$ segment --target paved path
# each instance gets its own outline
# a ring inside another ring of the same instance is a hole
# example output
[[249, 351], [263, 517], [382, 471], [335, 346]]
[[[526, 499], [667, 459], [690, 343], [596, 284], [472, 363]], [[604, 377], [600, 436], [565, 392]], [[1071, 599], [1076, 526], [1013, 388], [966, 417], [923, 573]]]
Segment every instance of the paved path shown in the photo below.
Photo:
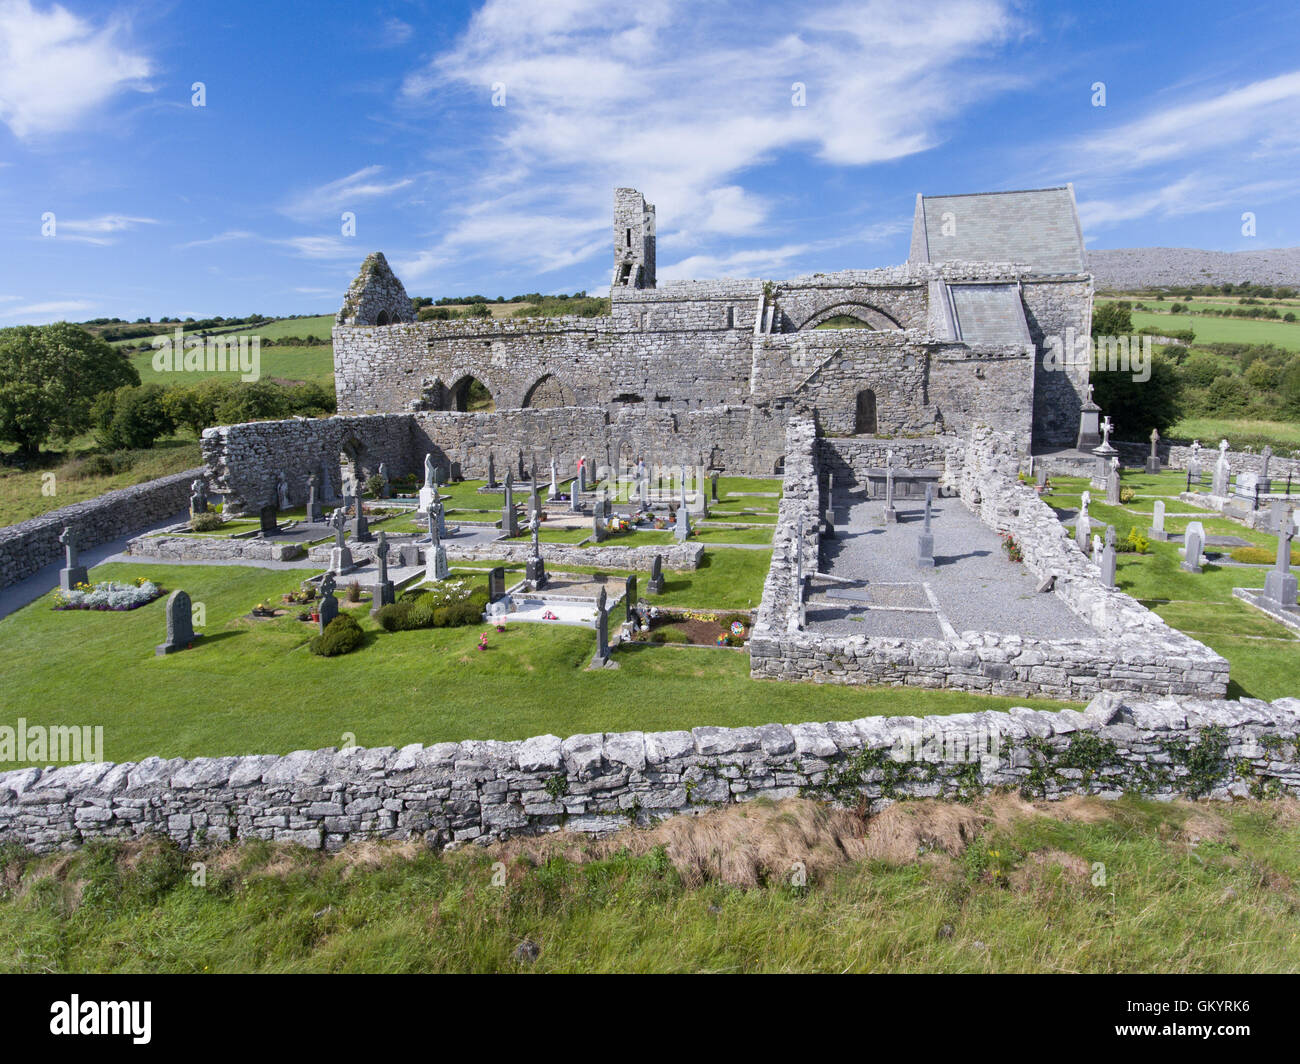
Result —
[[823, 569], [830, 579], [813, 577], [807, 610], [808, 630], [837, 634], [948, 638], [964, 631], [991, 631], [1047, 639], [1076, 638], [1096, 635], [1056, 594], [1036, 592], [1037, 578], [1023, 566], [1006, 558], [999, 536], [954, 498], [937, 499], [933, 511], [935, 568], [917, 568], [917, 538], [923, 526], [923, 504], [910, 500], [898, 502], [899, 523], [883, 524], [883, 502], [840, 497], [836, 494], [837, 538], [823, 541]]

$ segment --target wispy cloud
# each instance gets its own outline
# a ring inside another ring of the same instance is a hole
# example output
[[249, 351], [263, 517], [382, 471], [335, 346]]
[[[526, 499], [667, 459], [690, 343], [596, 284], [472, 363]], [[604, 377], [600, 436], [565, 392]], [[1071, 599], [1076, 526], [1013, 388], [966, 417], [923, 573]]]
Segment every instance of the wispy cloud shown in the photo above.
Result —
[[[786, 153], [810, 153], [828, 164], [862, 166], [904, 158], [942, 142], [947, 125], [973, 104], [1016, 83], [997, 64], [1000, 48], [1020, 31], [1011, 3], [998, 0], [949, 0], [906, 8], [881, 0], [837, 4], [813, 12], [783, 4], [764, 8], [667, 0], [620, 6], [591, 0], [562, 0], [540, 7], [525, 0], [488, 0], [453, 47], [405, 79], [402, 96], [411, 105], [477, 95], [493, 130], [483, 164], [455, 196], [462, 219], [407, 262], [427, 274], [447, 262], [481, 254], [549, 270], [605, 249], [611, 186], [633, 184], [655, 201], [663, 240], [690, 243], [715, 235], [760, 236], [780, 228], [779, 204], [742, 184], [745, 173]], [[505, 108], [489, 107], [494, 86], [505, 86]], [[796, 83], [803, 84], [803, 106], [795, 106]], [[490, 206], [491, 224], [478, 217]]]
[[1066, 143], [1060, 155], [1080, 186], [1092, 195], [1081, 195], [1080, 214], [1085, 226], [1103, 228], [1145, 217], [1173, 217], [1219, 209], [1248, 210], [1257, 205], [1300, 193], [1300, 123], [1300, 71], [1296, 71], [1153, 109], [1137, 119]]
[[282, 212], [294, 219], [303, 221], [318, 220], [327, 215], [336, 215], [343, 210], [355, 208], [365, 202], [387, 196], [412, 186], [414, 181], [410, 176], [383, 181], [380, 177], [385, 167], [373, 165], [356, 171], [344, 177], [298, 193], [282, 206]]
[[110, 245], [116, 242], [111, 235], [131, 230], [143, 225], [154, 225], [159, 223], [155, 219], [114, 214], [106, 214], [94, 218], [84, 219], [56, 219], [56, 237], [100, 246]]
[[68, 300], [33, 303], [0, 312], [1, 318], [39, 319], [45, 321], [60, 319], [70, 313], [81, 312], [93, 309], [97, 304], [83, 300]]
[[153, 71], [152, 61], [141, 52], [121, 40], [125, 35], [124, 23], [116, 19], [101, 28], [56, 4], [43, 11], [35, 8], [29, 0], [0, 0], [0, 120], [21, 140], [75, 128], [111, 97], [128, 90], [150, 91], [146, 80]]

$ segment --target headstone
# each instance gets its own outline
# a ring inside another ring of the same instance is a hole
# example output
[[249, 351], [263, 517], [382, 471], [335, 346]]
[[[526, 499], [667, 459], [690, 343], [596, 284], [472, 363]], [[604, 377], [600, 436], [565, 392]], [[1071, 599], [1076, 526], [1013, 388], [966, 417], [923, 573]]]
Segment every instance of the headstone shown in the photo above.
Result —
[[1153, 505], [1152, 524], [1149, 530], [1149, 538], [1163, 542], [1168, 542], [1169, 535], [1164, 526], [1166, 507], [1164, 500], [1156, 500]]
[[1112, 458], [1106, 480], [1106, 502], [1111, 505], [1120, 505], [1120, 468], [1118, 458]]
[[259, 511], [259, 535], [264, 537], [276, 534], [279, 530], [277, 506], [273, 503], [269, 503], [261, 507]]
[[207, 512], [208, 504], [205, 481], [201, 478], [196, 478], [191, 485], [191, 493], [189, 504], [191, 516]]
[[308, 489], [306, 509], [306, 520], [310, 523], [322, 523], [324, 519], [323, 509], [319, 494], [319, 478], [313, 473], [308, 476]]
[[1150, 452], [1146, 462], [1145, 472], [1148, 474], [1158, 474], [1161, 470], [1161, 466], [1157, 451], [1160, 436], [1158, 430], [1153, 427], [1150, 438]]
[[524, 453], [522, 449], [518, 453], [518, 478], [522, 481], [528, 479], [528, 474], [525, 466]]
[[75, 536], [70, 526], [64, 526], [58, 539], [59, 543], [65, 547], [65, 565], [60, 571], [60, 589], [64, 591], [71, 591], [79, 584], [89, 583], [87, 569], [79, 563], [79, 554]]
[[335, 544], [331, 551], [330, 571], [336, 573], [343, 573], [352, 569], [354, 563], [350, 550], [344, 542], [344, 533], [346, 522], [346, 512], [340, 508], [332, 512], [329, 521], [335, 532]]
[[538, 488], [537, 477], [532, 478], [531, 485], [529, 508], [529, 520], [538, 519], [542, 509]]
[[1271, 492], [1272, 488], [1270, 474], [1270, 465], [1273, 454], [1271, 446], [1266, 445], [1261, 452], [1262, 462], [1262, 467], [1259, 477], [1260, 492]]
[[1079, 433], [1077, 439], [1077, 449], [1081, 451], [1088, 451], [1100, 444], [1099, 424], [1100, 408], [1093, 400], [1093, 386], [1088, 384], [1086, 398], [1081, 408]]
[[683, 542], [689, 538], [692, 532], [689, 515], [687, 507], [683, 504], [678, 506], [676, 516], [676, 520], [674, 528], [674, 536], [679, 542]]
[[385, 500], [391, 496], [391, 483], [386, 462], [381, 462], [378, 469], [378, 475], [381, 481], [379, 496]]
[[919, 568], [933, 568], [935, 564], [933, 552], [933, 535], [931, 531], [932, 507], [933, 497], [932, 486], [927, 483], [926, 488], [923, 532], [918, 536], [918, 551], [917, 564]]
[[327, 571], [321, 579], [320, 590], [321, 596], [318, 606], [318, 623], [319, 631], [323, 632], [328, 625], [338, 614], [339, 610], [338, 601], [334, 594], [336, 583], [332, 573]]
[[584, 492], [587, 490], [587, 468], [585, 456], [578, 458], [577, 477], [577, 491]]
[[335, 494], [327, 463], [321, 461], [321, 490], [322, 500], [326, 502], [332, 502], [341, 501], [341, 497]]
[[886, 485], [884, 519], [885, 523], [895, 523], [897, 519], [897, 513], [894, 506], [894, 473], [893, 464], [894, 454], [892, 450], [887, 450], [885, 471]]
[[449, 574], [449, 566], [445, 547], [439, 542], [433, 542], [426, 549], [426, 560], [425, 575], [427, 580], [434, 582], [439, 582], [447, 579]]
[[624, 603], [627, 617], [630, 622], [638, 602], [638, 595], [637, 578], [635, 574], [629, 574], [625, 582], [625, 590]]
[[1297, 578], [1291, 571], [1291, 547], [1296, 531], [1294, 519], [1289, 511], [1278, 535], [1278, 547], [1274, 568], [1267, 574], [1263, 594], [1267, 598], [1283, 606], [1293, 607], [1297, 605]]
[[1082, 497], [1080, 510], [1076, 519], [1075, 532], [1076, 543], [1081, 551], [1087, 554], [1090, 549], [1089, 545], [1091, 530], [1091, 521], [1088, 511], [1090, 500], [1090, 494], [1085, 490]]
[[377, 614], [384, 605], [392, 604], [395, 599], [393, 582], [388, 578], [388, 556], [390, 550], [385, 531], [378, 532], [378, 539], [375, 550], [375, 557], [377, 568], [376, 580], [372, 587], [371, 615]]
[[440, 539], [447, 535], [445, 508], [441, 500], [434, 501], [428, 515], [437, 530]]
[[495, 468], [495, 461], [493, 453], [489, 450], [488, 460], [487, 487], [491, 489], [497, 487], [496, 473]]
[[548, 497], [553, 500], [558, 496], [559, 491], [556, 462], [553, 456], [550, 461], [550, 470], [551, 476]]
[[368, 520], [365, 514], [361, 495], [359, 493], [352, 496], [351, 501], [355, 508], [353, 536], [353, 542], [370, 542], [373, 538], [369, 531]]
[[592, 667], [601, 667], [608, 664], [610, 656], [608, 625], [607, 593], [602, 587], [596, 599], [596, 610], [595, 627], [597, 635], [597, 647], [592, 663]]
[[1183, 559], [1179, 566], [1185, 571], [1200, 573], [1202, 564], [1205, 539], [1205, 535], [1202, 523], [1198, 521], [1192, 521], [1188, 525], [1184, 535], [1184, 546], [1182, 550]]
[[1105, 544], [1101, 552], [1099, 564], [1104, 585], [1112, 588], [1116, 586], [1116, 568], [1117, 564], [1116, 533], [1113, 526], [1108, 526], [1106, 531]]
[[1251, 471], [1241, 471], [1236, 478], [1234, 488], [1234, 494], [1238, 497], [1253, 503], [1259, 490], [1259, 475]]
[[715, 470], [710, 474], [710, 495], [713, 502], [719, 502], [718, 490], [719, 472]]
[[513, 479], [512, 472], [508, 470], [506, 476], [504, 484], [504, 498], [501, 524], [503, 535], [507, 538], [515, 538], [518, 534], [518, 520], [513, 497]]
[[540, 526], [540, 519], [535, 515], [530, 522], [529, 527], [531, 535], [531, 551], [526, 563], [526, 578], [535, 590], [544, 588], [548, 581], [544, 561], [541, 555], [539, 538]]
[[1102, 549], [1102, 540], [1100, 536], [1094, 533], [1091, 540], [1090, 556], [1094, 561], [1099, 562], [1100, 556]]
[[593, 524], [593, 538], [596, 543], [601, 543], [607, 538], [608, 530], [604, 516], [603, 507], [597, 505], [593, 510], [592, 520]]
[[163, 656], [186, 649], [193, 643], [196, 637], [192, 626], [192, 608], [190, 596], [183, 590], [178, 589], [172, 592], [166, 601], [166, 639], [164, 643], [157, 646], [155, 652], [156, 656]]
[[430, 451], [424, 458], [424, 480], [423, 487], [430, 489], [435, 489], [435, 473], [433, 456]]
[[292, 507], [290, 491], [288, 479], [281, 470], [277, 475], [277, 501], [280, 510], [289, 511]]
[[1036, 486], [1040, 489], [1045, 488], [1047, 480], [1047, 473], [1045, 463], [1038, 462], [1036, 469], [1035, 480]]
[[505, 568], [499, 566], [491, 569], [488, 574], [489, 594], [489, 602], [495, 602], [505, 597], [506, 593], [506, 587]]
[[582, 513], [582, 508], [579, 499], [579, 491], [578, 480], [575, 478], [569, 485], [569, 506], [568, 508], [570, 513]]
[[1216, 463], [1213, 476], [1211, 493], [1217, 496], [1227, 496], [1229, 488], [1230, 476], [1230, 465], [1227, 455], [1229, 446], [1227, 440], [1222, 440], [1219, 449], [1219, 457]]
[[662, 568], [662, 555], [656, 554], [653, 559], [650, 578], [647, 585], [647, 594], [656, 595], [662, 593], [665, 584]]

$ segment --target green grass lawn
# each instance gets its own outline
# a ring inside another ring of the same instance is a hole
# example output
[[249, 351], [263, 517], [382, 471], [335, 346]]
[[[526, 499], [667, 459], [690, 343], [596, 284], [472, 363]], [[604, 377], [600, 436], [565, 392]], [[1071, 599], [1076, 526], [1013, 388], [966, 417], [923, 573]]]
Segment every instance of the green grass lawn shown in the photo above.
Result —
[[[252, 568], [110, 564], [94, 568], [92, 580], [151, 577], [169, 591], [182, 586], [207, 612], [203, 638], [194, 648], [162, 659], [152, 656], [164, 633], [164, 599], [127, 613], [53, 612], [49, 595], [0, 621], [0, 673], [6, 677], [5, 717], [25, 716], [30, 723], [104, 725], [106, 759], [270, 752], [338, 745], [349, 732], [364, 746], [481, 738], [514, 739], [545, 733], [666, 729], [816, 719], [847, 719], [878, 713], [943, 713], [1026, 704], [1050, 707], [1055, 703], [919, 690], [817, 686], [751, 680], [747, 654], [725, 649], [640, 648], [618, 653], [619, 669], [587, 672], [596, 636], [587, 628], [517, 624], [502, 636], [492, 631], [490, 652], [475, 649], [481, 627], [384, 633], [358, 608], [369, 635], [366, 646], [345, 657], [325, 660], [306, 651], [310, 627], [290, 617], [255, 622], [244, 615], [260, 601], [277, 602], [307, 571], [271, 572]], [[767, 553], [729, 551], [694, 574], [671, 573], [661, 602], [723, 607], [718, 582], [734, 587]]]
[[1171, 428], [1169, 434], [1171, 439], [1200, 440], [1203, 446], [1212, 451], [1216, 448], [1219, 440], [1226, 438], [1234, 447], [1236, 440], [1247, 438], [1252, 440], [1266, 438], [1277, 453], [1283, 448], [1300, 450], [1300, 423], [1241, 418], [1220, 418], [1188, 417], [1182, 419]]
[[110, 491], [138, 484], [200, 465], [202, 461], [198, 442], [190, 437], [180, 437], [159, 441], [151, 450], [127, 452], [132, 464], [124, 471], [102, 476], [76, 476], [79, 455], [93, 448], [93, 439], [86, 437], [70, 442], [64, 453], [66, 461], [45, 468], [23, 471], [11, 466], [0, 466], [0, 525], [14, 524], [68, 505], [96, 497]]
[[[1180, 568], [1179, 544], [1152, 541], [1148, 555], [1120, 554], [1117, 560], [1117, 586], [1163, 617], [1166, 622], [1215, 650], [1230, 662], [1229, 697], [1247, 696], [1269, 699], [1300, 694], [1300, 642], [1290, 630], [1232, 596], [1233, 587], [1263, 588], [1267, 568], [1206, 564], [1201, 573], [1187, 573]], [[1169, 497], [1185, 486], [1183, 473], [1171, 471], [1154, 476], [1123, 473], [1122, 484], [1134, 487], [1140, 494], [1130, 505], [1110, 506], [1104, 503], [1104, 493], [1094, 490], [1090, 511], [1096, 533], [1103, 534], [1105, 524], [1113, 525], [1121, 537], [1131, 526], [1146, 534], [1155, 497], [1164, 496], [1168, 513], [1194, 512], [1197, 508]], [[1180, 533], [1191, 520], [1200, 520], [1208, 535], [1235, 535], [1275, 553], [1278, 537], [1205, 512], [1194, 517], [1166, 517], [1166, 529]], [[1053, 491], [1042, 496], [1047, 503], [1063, 509], [1078, 509], [1081, 492], [1089, 485], [1086, 478], [1052, 477]]]
[[[333, 855], [259, 842], [185, 853], [168, 843], [99, 845], [45, 858], [0, 850], [0, 970], [7, 972], [762, 972], [1295, 972], [1300, 966], [1294, 883], [1300, 875], [1300, 822], [1295, 801], [1192, 804], [1124, 799], [1018, 806], [994, 797], [965, 805], [905, 802], [863, 827], [868, 843], [917, 816], [971, 825], [964, 839], [949, 829], [923, 847], [925, 854], [848, 857], [836, 839], [854, 836], [848, 813], [833, 822], [805, 802], [734, 809], [602, 841], [540, 839], [435, 854], [418, 844], [357, 846]], [[806, 861], [808, 886], [792, 889], [786, 875], [794, 859]], [[525, 939], [538, 948], [531, 964], [514, 956]], [[497, 860], [508, 868], [504, 886], [490, 886]], [[206, 867], [205, 886], [194, 886], [192, 864]]]
[[[323, 385], [333, 385], [333, 362], [332, 347], [273, 346], [261, 348], [259, 352], [259, 379], [292, 382], [313, 382]], [[164, 385], [189, 385], [208, 378], [217, 377], [233, 383], [241, 379], [238, 370], [157, 371], [153, 365], [154, 352], [150, 350], [133, 353], [130, 360], [140, 374], [142, 383], [156, 383]]]
[[1300, 351], [1300, 322], [1295, 323], [1261, 320], [1213, 317], [1191, 314], [1159, 314], [1134, 311], [1131, 316], [1134, 330], [1153, 326], [1166, 334], [1190, 329], [1195, 335], [1195, 343], [1202, 344], [1223, 342], [1232, 343], [1272, 344], [1288, 350]]

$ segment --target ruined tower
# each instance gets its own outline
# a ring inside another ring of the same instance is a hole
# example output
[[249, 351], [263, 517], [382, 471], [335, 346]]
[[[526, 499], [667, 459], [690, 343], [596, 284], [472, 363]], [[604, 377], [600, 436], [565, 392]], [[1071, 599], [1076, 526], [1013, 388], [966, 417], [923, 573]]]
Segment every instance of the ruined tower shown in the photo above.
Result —
[[618, 187], [615, 191], [614, 216], [614, 271], [612, 283], [615, 287], [642, 288], [654, 288], [656, 284], [655, 273], [655, 209], [636, 189]]

